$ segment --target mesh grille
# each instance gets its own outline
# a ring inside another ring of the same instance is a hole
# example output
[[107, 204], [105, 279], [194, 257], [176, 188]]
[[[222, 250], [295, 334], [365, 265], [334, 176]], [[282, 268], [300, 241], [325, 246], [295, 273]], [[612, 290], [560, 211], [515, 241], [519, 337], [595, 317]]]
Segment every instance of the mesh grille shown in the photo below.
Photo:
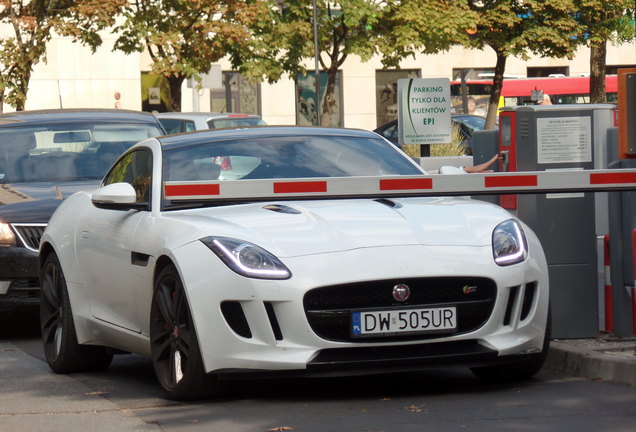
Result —
[[38, 251], [40, 241], [46, 227], [46, 224], [12, 224], [13, 229], [14, 229], [22, 243], [27, 248], [34, 251]]
[[[486, 278], [462, 277], [449, 277], [445, 278], [415, 278], [400, 280], [381, 280], [317, 288], [306, 293], [304, 299], [304, 307], [309, 324], [317, 335], [328, 340], [362, 342], [351, 336], [351, 312], [368, 309], [393, 307], [402, 308], [437, 306], [455, 306], [457, 310], [458, 334], [472, 331], [483, 325], [492, 313], [497, 291], [495, 282]], [[365, 342], [378, 341], [409, 340], [439, 337], [439, 334], [402, 335], [364, 338]], [[397, 302], [392, 298], [393, 287], [399, 283], [409, 285], [411, 294], [407, 302]]]

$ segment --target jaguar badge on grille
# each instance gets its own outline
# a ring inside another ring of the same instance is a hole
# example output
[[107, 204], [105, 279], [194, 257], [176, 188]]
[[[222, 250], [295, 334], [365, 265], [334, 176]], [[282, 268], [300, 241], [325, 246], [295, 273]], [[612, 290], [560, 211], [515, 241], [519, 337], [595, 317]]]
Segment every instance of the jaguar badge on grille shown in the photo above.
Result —
[[410, 295], [410, 287], [404, 284], [398, 284], [393, 287], [393, 291], [392, 292], [393, 297], [396, 301], [405, 302], [403, 301], [409, 300], [408, 299]]

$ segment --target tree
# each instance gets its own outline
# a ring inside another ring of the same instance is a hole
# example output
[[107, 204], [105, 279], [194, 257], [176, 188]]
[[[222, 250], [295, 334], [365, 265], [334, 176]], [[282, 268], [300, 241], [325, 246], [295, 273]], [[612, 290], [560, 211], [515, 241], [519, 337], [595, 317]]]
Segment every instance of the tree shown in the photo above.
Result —
[[391, 0], [384, 14], [379, 20], [377, 25], [378, 29], [375, 42], [378, 46], [378, 50], [382, 55], [382, 61], [385, 67], [398, 67], [402, 59], [409, 56], [415, 57], [418, 53], [433, 54], [448, 50], [454, 45], [461, 44], [467, 45], [470, 40], [467, 30], [475, 27], [475, 23], [478, 18], [477, 13], [469, 8], [467, 0]]
[[606, 67], [606, 53], [608, 41], [618, 44], [632, 40], [635, 36], [634, 25], [635, 4], [633, 0], [617, 0], [613, 1], [595, 0], [574, 0], [576, 7], [576, 19], [582, 27], [583, 33], [578, 39], [581, 43], [590, 46], [590, 103], [603, 103], [607, 102], [605, 83]]
[[468, 45], [481, 49], [488, 46], [495, 51], [497, 58], [485, 129], [494, 128], [502, 88], [507, 58], [511, 55], [527, 58], [529, 52], [548, 57], [572, 57], [577, 44], [576, 35], [580, 34], [580, 27], [573, 15], [574, 6], [572, 0], [552, 0], [548, 2], [541, 0], [469, 0], [469, 7], [478, 14], [474, 29], [476, 30]]
[[4, 37], [0, 43], [0, 112], [5, 101], [17, 110], [24, 110], [29, 82], [34, 65], [45, 59], [47, 41], [51, 39], [53, 31], [71, 37], [75, 40], [90, 46], [93, 50], [102, 43], [97, 31], [113, 23], [114, 12], [121, 0], [108, 0], [99, 3], [95, 0], [0, 0], [0, 23], [5, 25], [10, 35]]
[[170, 111], [181, 111], [181, 88], [184, 80], [192, 77], [198, 79], [199, 75], [208, 73], [213, 63], [226, 56], [237, 45], [250, 44], [252, 37], [250, 26], [259, 26], [259, 21], [268, 15], [269, 2], [258, 0], [131, 0], [125, 5], [124, 15], [125, 21], [114, 29], [120, 34], [115, 44], [115, 48], [127, 53], [146, 50], [152, 59], [151, 72], [166, 77], [170, 86]]
[[[331, 121], [330, 114], [334, 108], [336, 83], [339, 69], [350, 55], [358, 55], [364, 62], [377, 52], [376, 43], [380, 36], [378, 24], [389, 2], [384, 0], [345, 0], [333, 1], [317, 0], [318, 58], [320, 69], [328, 77], [321, 101], [321, 117], [317, 123], [330, 126]], [[250, 46], [250, 50], [235, 51], [232, 56], [233, 63], [239, 67], [241, 72], [256, 79], [266, 79], [272, 83], [286, 73], [295, 79], [298, 73], [305, 74], [309, 68], [304, 65], [302, 61], [314, 58], [313, 13], [312, 5], [306, 0], [286, 0], [277, 2], [277, 6], [270, 9], [269, 19], [260, 22], [256, 34], [257, 43]]]

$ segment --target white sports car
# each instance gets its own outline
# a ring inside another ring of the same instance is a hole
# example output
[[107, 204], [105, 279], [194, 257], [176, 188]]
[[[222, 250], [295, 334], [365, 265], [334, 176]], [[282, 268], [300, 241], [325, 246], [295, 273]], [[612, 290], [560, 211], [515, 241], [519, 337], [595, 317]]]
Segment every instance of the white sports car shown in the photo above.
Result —
[[[238, 374], [258, 373], [349, 374], [412, 371], [432, 366], [457, 364], [471, 368], [480, 378], [517, 379], [530, 377], [542, 367], [548, 347], [550, 330], [548, 272], [542, 248], [533, 231], [502, 208], [465, 197], [425, 197], [417, 190], [432, 177], [386, 140], [371, 132], [322, 128], [266, 127], [202, 132], [161, 137], [140, 142], [120, 156], [95, 192], [80, 192], [66, 199], [54, 214], [41, 240], [40, 255], [42, 341], [49, 366], [58, 373], [107, 368], [114, 352], [131, 352], [151, 357], [158, 379], [170, 398], [185, 399], [205, 397], [222, 390], [222, 384]], [[219, 180], [220, 161], [228, 157], [252, 158], [254, 168], [236, 180]]]

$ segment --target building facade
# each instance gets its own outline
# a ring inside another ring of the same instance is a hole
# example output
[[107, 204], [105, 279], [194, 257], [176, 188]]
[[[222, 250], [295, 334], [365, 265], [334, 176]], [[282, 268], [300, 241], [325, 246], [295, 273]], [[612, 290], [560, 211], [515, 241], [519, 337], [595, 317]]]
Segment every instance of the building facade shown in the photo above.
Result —
[[[104, 34], [102, 46], [94, 53], [87, 48], [61, 37], [54, 37], [48, 48], [46, 61], [35, 66], [30, 83], [26, 106], [27, 110], [53, 108], [121, 108], [154, 111], [165, 110], [165, 89], [159, 79], [148, 74], [150, 59], [142, 53], [128, 55], [112, 49], [115, 39], [114, 35]], [[400, 69], [383, 69], [379, 56], [365, 63], [355, 56], [350, 56], [339, 73], [336, 96], [330, 117], [331, 125], [350, 128], [373, 129], [397, 115], [395, 85], [398, 79], [412, 77], [445, 77], [457, 80], [463, 71], [468, 77], [476, 77], [481, 72], [493, 71], [496, 60], [493, 50], [467, 50], [459, 46], [435, 55], [424, 55], [404, 60]], [[315, 120], [315, 78], [313, 72], [295, 79], [286, 77], [273, 84], [254, 84], [243, 78], [226, 63], [221, 61], [223, 79], [219, 88], [192, 89], [186, 82], [182, 92], [182, 110], [218, 111], [259, 113], [268, 124], [312, 124]], [[555, 74], [577, 76], [589, 74], [589, 48], [580, 48], [572, 60], [535, 57], [525, 60], [514, 57], [508, 59], [505, 75], [522, 77]], [[636, 43], [617, 46], [608, 45], [607, 64], [610, 71], [636, 65]], [[314, 60], [308, 60], [307, 67], [311, 70]], [[5, 104], [4, 113], [13, 109]]]

